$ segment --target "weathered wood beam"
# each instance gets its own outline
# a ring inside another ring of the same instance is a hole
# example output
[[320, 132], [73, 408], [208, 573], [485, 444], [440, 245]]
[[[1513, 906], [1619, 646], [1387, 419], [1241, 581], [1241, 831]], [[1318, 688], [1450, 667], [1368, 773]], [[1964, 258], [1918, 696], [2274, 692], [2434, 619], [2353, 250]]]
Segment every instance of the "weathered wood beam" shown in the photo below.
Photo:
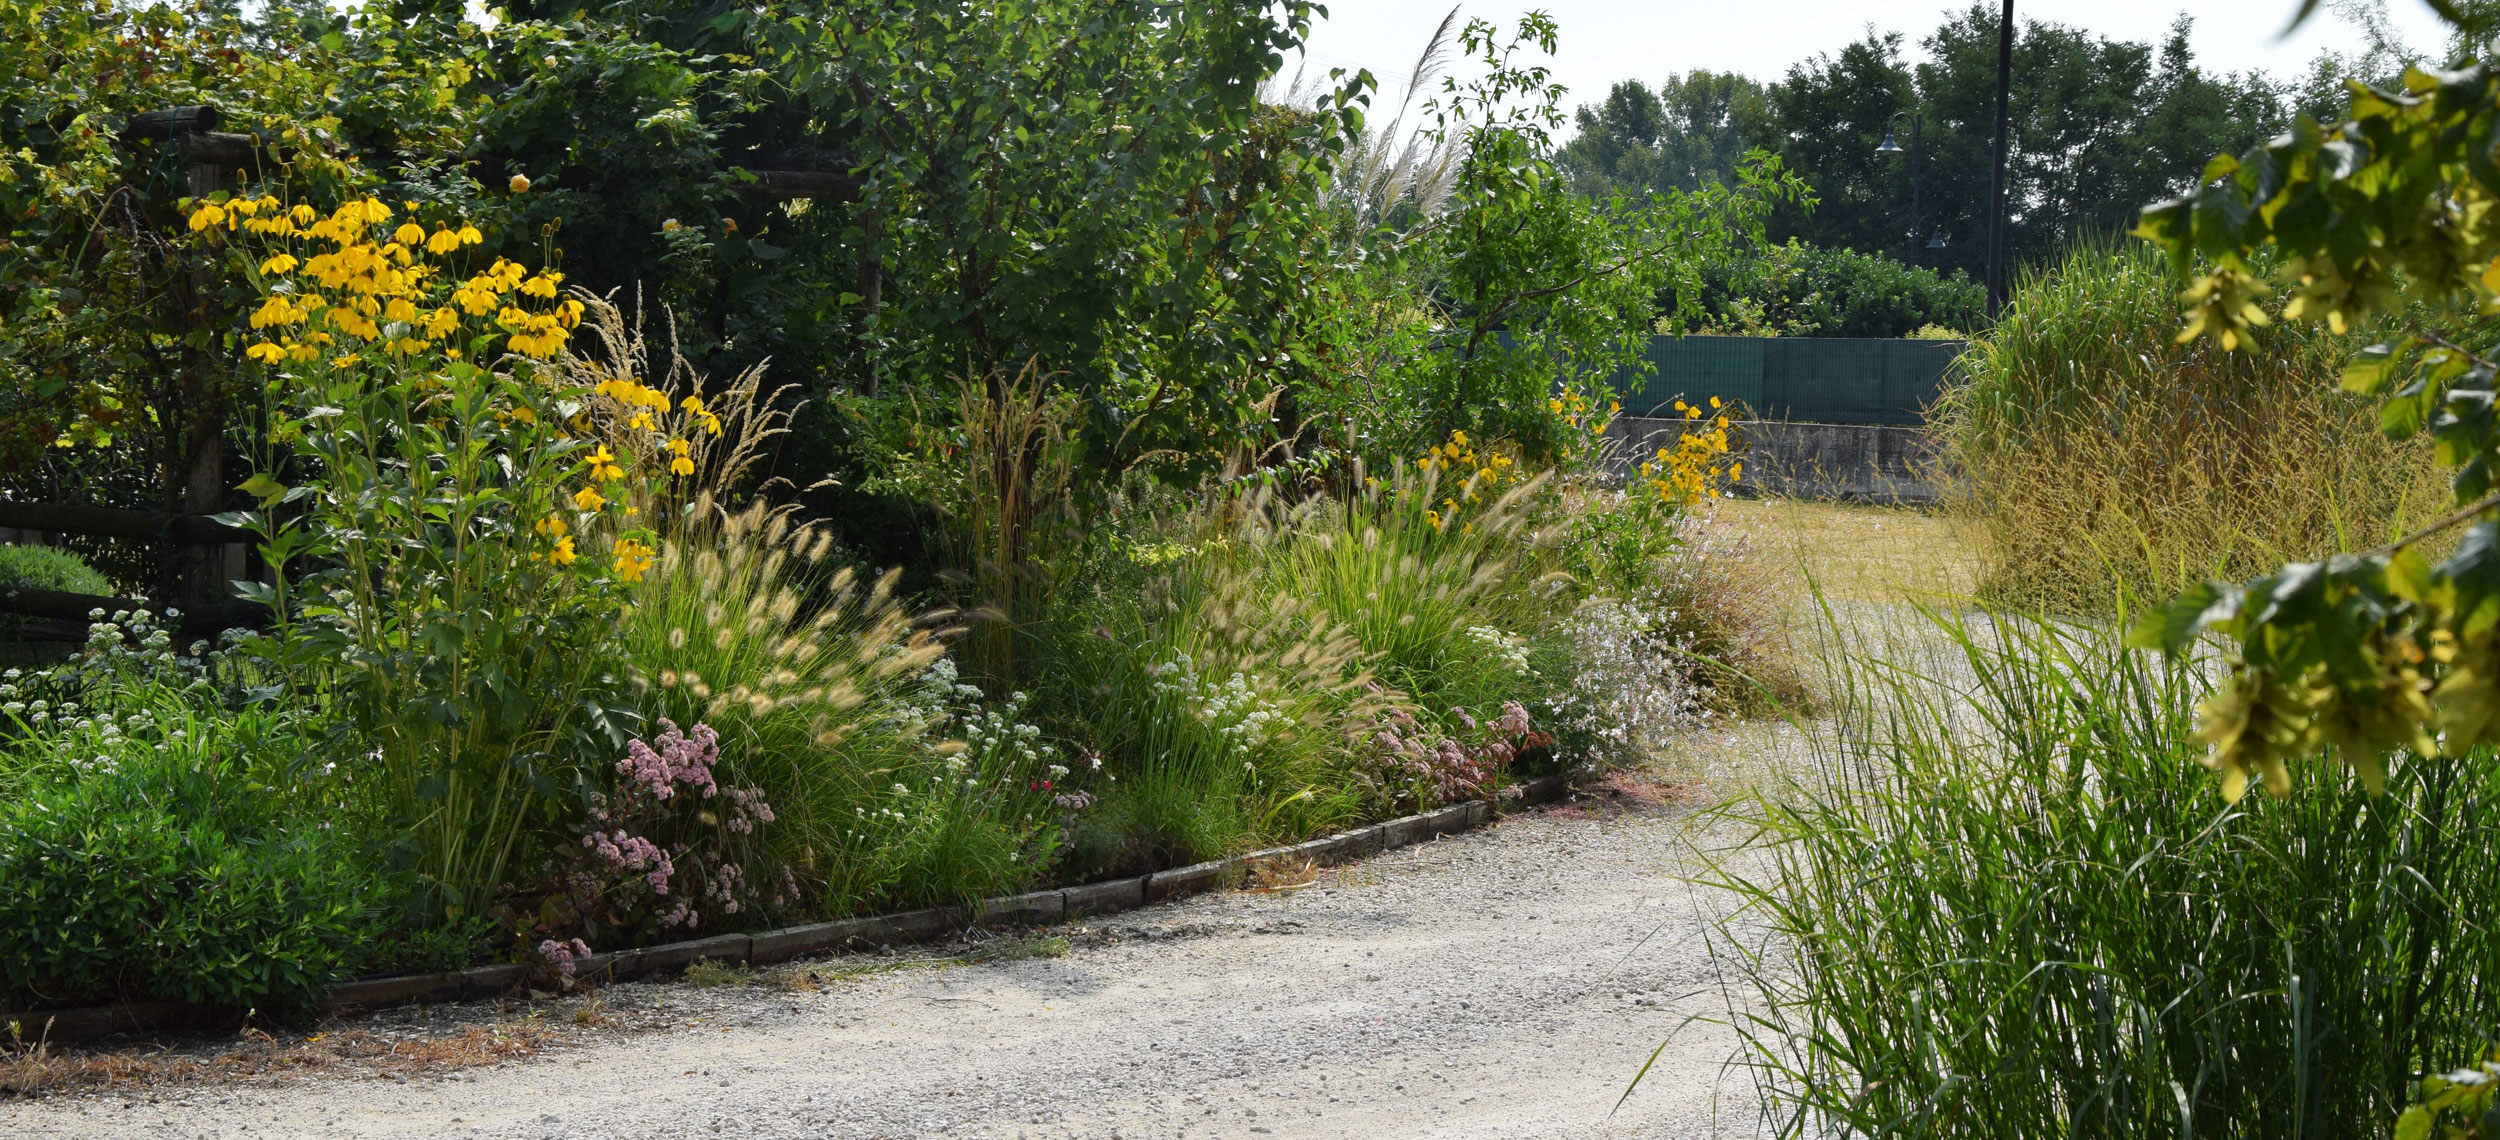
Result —
[[[0, 587], [0, 612], [81, 625], [91, 620], [90, 614], [99, 609], [107, 613], [145, 608], [161, 615], [164, 607], [141, 600], [19, 587]], [[242, 602], [220, 602], [183, 609], [176, 631], [184, 637], [210, 636], [230, 628], [259, 628], [269, 624], [269, 610], [257, 604]]]
[[214, 105], [191, 105], [141, 112], [131, 115], [119, 137], [127, 141], [150, 139], [164, 140], [187, 134], [215, 131], [222, 121], [221, 113]]
[[0, 527], [95, 536], [154, 540], [167, 537], [178, 543], [204, 545], [257, 542], [257, 536], [250, 531], [229, 527], [202, 516], [107, 508], [0, 501]]
[[247, 134], [200, 132], [181, 136], [181, 142], [186, 160], [195, 165], [210, 165], [222, 168], [251, 167], [276, 164], [281, 158], [260, 136]]

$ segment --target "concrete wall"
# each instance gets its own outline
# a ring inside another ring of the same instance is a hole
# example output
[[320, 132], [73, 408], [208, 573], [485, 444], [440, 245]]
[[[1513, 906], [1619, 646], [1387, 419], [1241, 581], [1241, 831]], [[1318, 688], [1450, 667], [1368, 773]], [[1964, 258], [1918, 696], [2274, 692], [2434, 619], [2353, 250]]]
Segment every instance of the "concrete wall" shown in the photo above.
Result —
[[[1770, 421], [1737, 421], [1731, 425], [1731, 449], [1744, 466], [1738, 493], [1772, 493], [1804, 498], [1917, 504], [1933, 502], [1942, 497], [1934, 479], [1938, 457], [1934, 438], [1927, 428], [1891, 425], [1805, 423]], [[1626, 477], [1640, 464], [1700, 425], [1692, 421], [1621, 416], [1608, 428], [1609, 468]]]

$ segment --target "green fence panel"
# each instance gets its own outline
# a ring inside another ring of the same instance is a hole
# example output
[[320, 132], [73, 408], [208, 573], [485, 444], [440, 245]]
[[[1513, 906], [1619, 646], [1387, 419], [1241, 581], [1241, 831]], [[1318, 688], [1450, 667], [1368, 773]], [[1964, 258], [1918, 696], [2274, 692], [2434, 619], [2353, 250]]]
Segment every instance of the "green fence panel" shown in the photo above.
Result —
[[1764, 419], [1831, 423], [1916, 424], [1941, 391], [1944, 376], [1964, 342], [1845, 338], [1752, 338], [1693, 336], [1655, 338], [1646, 354], [1657, 373], [1641, 381], [1628, 374], [1617, 379], [1627, 414], [1672, 416], [1676, 399], [1704, 405], [1711, 396], [1742, 404]]
[[1656, 372], [1636, 391], [1619, 382], [1627, 414], [1672, 413], [1672, 403], [1679, 398], [1703, 400], [1712, 395], [1756, 406], [1764, 400], [1764, 339], [1724, 337], [1655, 337], [1645, 353]]

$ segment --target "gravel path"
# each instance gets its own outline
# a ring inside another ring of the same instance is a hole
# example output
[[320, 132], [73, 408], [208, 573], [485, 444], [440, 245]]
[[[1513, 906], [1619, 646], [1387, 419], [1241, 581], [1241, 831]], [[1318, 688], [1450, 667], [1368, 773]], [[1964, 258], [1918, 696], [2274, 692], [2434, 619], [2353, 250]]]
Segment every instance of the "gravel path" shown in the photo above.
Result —
[[[869, 972], [816, 987], [640, 985], [614, 987], [605, 999], [657, 1031], [597, 1033], [531, 1060], [412, 1081], [323, 1078], [65, 1096], [0, 1104], [0, 1134], [19, 1136], [639, 1138], [643, 1137], [966, 1138], [1682, 1138], [1753, 1133], [1750, 1078], [1724, 1066], [1732, 1045], [1724, 1027], [1685, 1019], [1719, 1014], [1719, 990], [1699, 935], [1710, 902], [1677, 878], [1691, 863], [1684, 812], [1634, 801], [1629, 808], [1561, 807], [1331, 871], [1299, 890], [1227, 892], [1063, 928], [1064, 955], [950, 967]], [[1618, 1112], [1614, 1105], [1645, 1058], [1674, 1032], [1656, 1067]], [[837, 959], [800, 970], [861, 964]]]

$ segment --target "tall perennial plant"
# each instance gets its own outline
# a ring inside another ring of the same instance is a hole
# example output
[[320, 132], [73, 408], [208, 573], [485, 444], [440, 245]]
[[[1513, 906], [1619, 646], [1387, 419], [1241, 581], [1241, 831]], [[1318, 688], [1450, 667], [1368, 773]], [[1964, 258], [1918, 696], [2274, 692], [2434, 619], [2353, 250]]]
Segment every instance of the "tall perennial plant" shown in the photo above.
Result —
[[[244, 587], [281, 618], [271, 649], [300, 662], [337, 662], [325, 675], [407, 831], [405, 855], [425, 887], [427, 919], [481, 915], [531, 833], [558, 801], [588, 794], [583, 758], [618, 747], [632, 732], [605, 649], [628, 588], [650, 568], [656, 547], [626, 488], [666, 482], [686, 472], [636, 465], [584, 437], [595, 401], [648, 405], [658, 397], [636, 384], [573, 388], [547, 362], [564, 349], [584, 305], [561, 295], [562, 274], [501, 258], [475, 265], [479, 231], [451, 217], [427, 219], [366, 197], [323, 213], [306, 204], [248, 196], [196, 203], [189, 224], [205, 241], [227, 247], [261, 295], [246, 355], [266, 366], [270, 441], [281, 450], [243, 486], [262, 503], [232, 520], [256, 530], [275, 582]], [[646, 415], [636, 423], [655, 436], [684, 428]]]

